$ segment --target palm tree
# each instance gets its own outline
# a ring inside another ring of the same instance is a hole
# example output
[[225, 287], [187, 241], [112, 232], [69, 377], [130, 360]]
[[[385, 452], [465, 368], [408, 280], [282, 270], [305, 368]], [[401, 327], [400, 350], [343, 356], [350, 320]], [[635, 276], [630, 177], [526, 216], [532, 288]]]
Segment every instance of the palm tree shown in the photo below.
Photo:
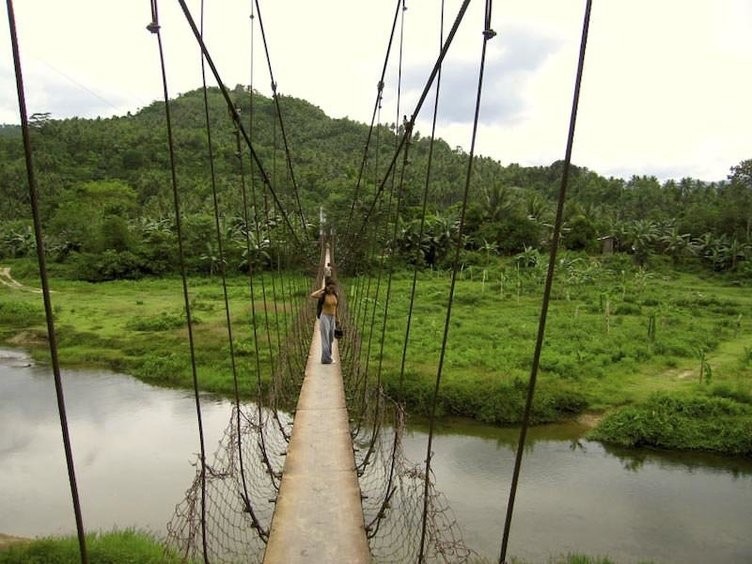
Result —
[[213, 276], [215, 268], [219, 266], [221, 258], [218, 253], [213, 242], [207, 241], [205, 244], [205, 252], [199, 257], [202, 262], [208, 263], [209, 267], [209, 274]]
[[749, 245], [741, 242], [738, 239], [734, 238], [728, 243], [727, 249], [730, 260], [730, 266], [731, 270], [735, 270], [739, 259], [744, 260], [749, 250]]
[[540, 259], [540, 254], [536, 248], [525, 245], [524, 251], [520, 253], [515, 256], [515, 261], [518, 266], [523, 267], [528, 267], [530, 268], [538, 266]]
[[643, 219], [632, 222], [627, 228], [627, 235], [628, 239], [631, 243], [631, 250], [640, 265], [644, 264], [649, 256], [653, 253], [655, 243], [658, 238], [658, 226], [654, 221]]
[[483, 239], [483, 244], [480, 249], [485, 253], [485, 263], [487, 267], [491, 261], [490, 257], [492, 253], [496, 254], [498, 246], [497, 242], [495, 241], [488, 242], [486, 239]]
[[660, 244], [662, 243], [664, 252], [670, 256], [674, 264], [678, 263], [680, 259], [691, 251], [690, 240], [690, 234], [680, 234], [676, 226], [672, 226], [667, 232], [659, 237]]
[[3, 247], [8, 250], [12, 258], [24, 257], [33, 253], [36, 249], [36, 241], [34, 233], [31, 226], [26, 226], [19, 230], [13, 230], [6, 234], [3, 243]]

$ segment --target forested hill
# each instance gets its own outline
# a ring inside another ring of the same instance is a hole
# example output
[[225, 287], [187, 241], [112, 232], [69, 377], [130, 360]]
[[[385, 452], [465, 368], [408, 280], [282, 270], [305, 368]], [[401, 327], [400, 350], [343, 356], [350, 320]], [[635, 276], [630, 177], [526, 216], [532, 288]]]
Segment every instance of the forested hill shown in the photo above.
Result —
[[[167, 221], [174, 215], [170, 167], [163, 102], [156, 102], [136, 113], [105, 119], [52, 119], [46, 114], [32, 116], [32, 142], [43, 217], [52, 250], [64, 261], [73, 253], [129, 252], [138, 256], [148, 238], [144, 226]], [[564, 243], [569, 249], [597, 250], [599, 237], [615, 235], [617, 244], [636, 253], [651, 240], [658, 251], [710, 239], [749, 244], [752, 213], [752, 159], [730, 169], [728, 182], [706, 183], [688, 178], [660, 183], [654, 177], [608, 178], [576, 166], [571, 172]], [[349, 213], [362, 162], [369, 126], [346, 119], [331, 119], [318, 108], [301, 99], [281, 96], [279, 101], [292, 164], [291, 175], [273, 100], [238, 86], [230, 93], [251, 135], [255, 151], [285, 208], [293, 214], [299, 198], [307, 221], [315, 223], [322, 205], [334, 222]], [[490, 248], [503, 255], [545, 245], [562, 173], [562, 162], [540, 167], [503, 166], [489, 158], [479, 157], [474, 166], [466, 233], [470, 249]], [[196, 245], [207, 246], [207, 217], [214, 215], [203, 91], [198, 89], [180, 96], [170, 104], [176, 152], [176, 171], [183, 214], [198, 224]], [[18, 126], [1, 126], [0, 131], [0, 222], [0, 257], [24, 255], [18, 234], [28, 227], [30, 216], [23, 149]], [[223, 220], [229, 225], [238, 224], [243, 208], [237, 138], [223, 97], [217, 88], [208, 90], [214, 171]], [[440, 140], [434, 146], [429, 197], [428, 237], [450, 236], [464, 187], [468, 155]], [[413, 221], [419, 216], [430, 140], [415, 132], [409, 151], [410, 161], [405, 174], [405, 204], [401, 234], [407, 248], [416, 234]], [[359, 191], [368, 203], [393, 155], [396, 137], [393, 127], [382, 127], [372, 135], [370, 156]], [[661, 246], [657, 244], [661, 237], [674, 237]], [[248, 181], [249, 159], [242, 164]], [[145, 271], [159, 273], [154, 264]], [[378, 161], [379, 174], [372, 169]]]

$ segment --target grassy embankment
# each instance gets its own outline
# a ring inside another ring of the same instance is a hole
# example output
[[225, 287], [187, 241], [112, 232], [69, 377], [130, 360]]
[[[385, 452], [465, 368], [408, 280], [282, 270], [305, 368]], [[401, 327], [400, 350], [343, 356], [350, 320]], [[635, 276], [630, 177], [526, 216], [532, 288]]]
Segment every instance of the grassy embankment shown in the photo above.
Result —
[[[559, 263], [549, 313], [533, 413], [535, 423], [558, 421], [587, 412], [607, 415], [591, 437], [627, 446], [652, 446], [674, 449], [704, 449], [731, 454], [752, 455], [752, 340], [750, 336], [752, 297], [743, 285], [716, 277], [705, 277], [666, 269], [659, 271], [636, 269], [621, 256], [599, 261], [569, 256]], [[522, 413], [540, 313], [544, 267], [517, 269], [511, 262], [498, 262], [464, 271], [457, 283], [439, 405], [440, 413], [473, 417], [489, 423], [510, 424], [518, 422]], [[398, 376], [412, 274], [404, 273], [394, 279], [385, 356], [385, 380], [393, 396], [401, 389], [414, 411], [425, 412], [429, 409], [442, 337], [449, 280], [447, 273], [422, 276], [419, 281], [404, 384]]]
[[[165, 551], [160, 542], [149, 534], [131, 530], [126, 530], [97, 534], [93, 533], [86, 536], [88, 560], [91, 564], [176, 564], [185, 561], [175, 555]], [[4, 546], [0, 545], [0, 564], [75, 564], [81, 561], [77, 536], [59, 538], [55, 537], [35, 539], [27, 541], [19, 540]]]
[[[60, 361], [66, 367], [105, 367], [130, 374], [155, 385], [192, 388], [192, 371], [185, 319], [182, 286], [179, 278], [152, 279], [94, 284], [57, 278], [50, 282]], [[220, 394], [232, 394], [234, 390], [223, 290], [219, 278], [196, 278], [189, 282], [194, 344], [200, 388]], [[0, 286], [0, 339], [6, 344], [24, 347], [39, 359], [49, 359], [42, 295], [30, 289], [40, 285], [33, 264], [11, 262], [13, 277], [27, 288], [21, 289]], [[262, 367], [269, 367], [270, 347], [276, 353], [278, 331], [283, 337], [286, 328], [292, 321], [290, 302], [311, 291], [298, 280], [286, 279], [284, 301], [279, 278], [275, 277], [278, 301], [272, 299], [272, 280], [268, 275], [265, 279], [266, 300], [262, 297], [260, 280], [256, 280], [255, 312], [259, 346], [258, 353]], [[251, 309], [247, 277], [230, 280], [228, 286], [235, 358], [242, 397], [255, 394], [257, 382], [248, 378], [248, 374], [256, 374], [256, 348], [252, 341]], [[262, 370], [263, 377], [268, 378], [269, 370]], [[269, 314], [264, 316], [264, 303]]]
[[[169, 564], [186, 563], [183, 559], [172, 553], [166, 552], [159, 542], [149, 534], [129, 530], [87, 535], [87, 551], [89, 564]], [[77, 564], [81, 561], [77, 537], [70, 537], [53, 537], [30, 540], [19, 540], [7, 545], [0, 544], [0, 564]], [[613, 564], [613, 561], [605, 557], [592, 557], [574, 554], [549, 558], [549, 564]], [[512, 558], [514, 564], [525, 564], [525, 561]]]
[[[722, 279], [664, 270], [658, 272], [636, 269], [618, 256], [604, 262], [566, 256], [559, 265], [549, 313], [533, 416], [536, 423], [564, 420], [586, 412], [607, 414], [592, 437], [625, 445], [711, 450], [732, 454], [752, 455], [752, 295], [743, 287]], [[513, 424], [520, 420], [538, 323], [544, 267], [518, 268], [508, 261], [498, 261], [463, 271], [457, 284], [439, 406], [440, 414], [472, 417], [491, 424]], [[160, 385], [190, 386], [191, 376], [179, 279], [91, 284], [55, 279], [52, 284], [54, 309], [60, 338], [61, 360], [66, 365], [103, 365]], [[446, 272], [420, 274], [404, 384], [398, 374], [412, 274], [406, 271], [394, 277], [384, 356], [383, 378], [392, 395], [402, 394], [413, 412], [427, 413], [433, 389], [448, 296], [449, 276]], [[200, 386], [208, 391], [230, 393], [232, 384], [221, 286], [216, 278], [191, 281], [192, 299], [198, 321], [195, 334]], [[0, 289], [0, 337], [4, 342], [34, 348], [44, 355], [44, 317], [39, 294], [4, 287]], [[234, 279], [229, 287], [239, 373], [249, 375], [255, 352], [251, 342], [247, 279]], [[12, 264], [14, 275], [27, 285], [38, 285], [32, 267]], [[350, 280], [352, 310], [359, 297], [351, 294], [357, 286]], [[260, 355], [266, 363], [269, 349], [262, 345]], [[295, 291], [302, 295], [309, 290], [299, 285]], [[264, 304], [256, 303], [258, 317]], [[256, 384], [248, 381], [249, 395]]]

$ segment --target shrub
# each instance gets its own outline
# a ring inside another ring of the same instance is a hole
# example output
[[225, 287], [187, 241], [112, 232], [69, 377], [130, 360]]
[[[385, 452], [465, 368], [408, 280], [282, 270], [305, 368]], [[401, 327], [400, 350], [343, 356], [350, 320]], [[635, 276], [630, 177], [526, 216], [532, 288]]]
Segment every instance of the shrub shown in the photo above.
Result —
[[[138, 563], [151, 564], [171, 564], [185, 561], [170, 551], [166, 551], [153, 534], [129, 530], [104, 533], [91, 533], [86, 535], [88, 561], [92, 564]], [[42, 538], [27, 542], [20, 542], [0, 550], [0, 564], [50, 563], [67, 564], [74, 564], [81, 561], [77, 536], [56, 538], [52, 537]]]
[[588, 436], [593, 439], [630, 447], [649, 447], [691, 450], [705, 450], [745, 456], [752, 454], [752, 406], [723, 397], [692, 397], [660, 393], [652, 396], [642, 405], [630, 406], [608, 415]]
[[9, 302], [0, 301], [0, 323], [16, 326], [26, 326], [33, 325], [44, 322], [45, 318], [45, 313], [41, 304], [35, 304], [15, 301]]
[[134, 318], [126, 323], [126, 329], [137, 331], [165, 331], [184, 326], [186, 323], [186, 317], [181, 313], [173, 313], [163, 312], [156, 316]]
[[135, 374], [146, 381], [154, 381], [169, 385], [180, 384], [187, 385], [190, 372], [190, 367], [189, 360], [184, 356], [173, 353], [166, 354], [150, 353], [139, 358], [138, 363], [134, 365], [134, 370]]
[[738, 387], [734, 390], [730, 385], [723, 383], [713, 385], [710, 391], [711, 396], [716, 397], [729, 399], [741, 403], [748, 404], [752, 404], [752, 394], [748, 391], [746, 391]]
[[614, 313], [618, 315], [641, 315], [641, 310], [640, 306], [636, 304], [628, 303], [624, 302], [616, 306]]
[[122, 279], [140, 279], [143, 275], [142, 265], [139, 257], [128, 251], [119, 252], [112, 250], [108, 250], [100, 254], [84, 253], [72, 255], [71, 260], [77, 278], [90, 282], [98, 282]]
[[619, 274], [623, 272], [630, 273], [633, 269], [634, 263], [632, 257], [624, 253], [615, 253], [610, 255], [605, 255], [601, 257], [601, 263], [604, 268], [614, 274]]

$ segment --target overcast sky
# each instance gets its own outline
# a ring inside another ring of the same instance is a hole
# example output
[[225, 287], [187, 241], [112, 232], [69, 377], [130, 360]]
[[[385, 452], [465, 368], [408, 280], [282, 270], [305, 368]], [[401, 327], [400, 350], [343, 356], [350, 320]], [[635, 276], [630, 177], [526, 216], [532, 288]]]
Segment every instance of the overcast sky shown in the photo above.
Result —
[[[704, 180], [724, 180], [731, 167], [752, 156], [752, 0], [594, 0], [573, 157], [573, 162], [607, 176], [655, 175], [660, 179], [691, 177]], [[50, 112], [54, 118], [109, 116], [136, 111], [163, 96], [156, 38], [145, 29], [150, 20], [150, 3], [145, 0], [18, 0], [14, 2], [29, 113]], [[504, 0], [493, 3], [492, 27], [498, 34], [489, 44], [476, 152], [506, 164], [545, 165], [564, 157], [585, 0]], [[369, 123], [397, 0], [258, 0], [279, 93], [309, 100], [331, 116]], [[251, 0], [205, 0], [205, 39], [226, 86], [252, 83], [261, 94], [270, 95], [270, 82], [258, 20], [251, 20]], [[442, 80], [438, 135], [454, 146], [469, 147], [483, 29], [484, 0], [473, 0], [446, 60]], [[400, 108], [397, 104], [399, 28], [387, 73], [381, 122], [396, 122], [398, 115], [411, 114], [436, 58], [439, 45], [439, 0], [406, 0]], [[171, 97], [201, 86], [200, 53], [177, 0], [160, 0], [159, 13]], [[0, 44], [0, 123], [19, 123], [19, 116], [6, 7], [2, 2]], [[424, 136], [430, 133], [432, 95], [419, 115], [417, 129]], [[455, 18], [461, 1], [446, 0], [446, 30]], [[188, 6], [198, 22], [200, 0], [188, 0]]]

